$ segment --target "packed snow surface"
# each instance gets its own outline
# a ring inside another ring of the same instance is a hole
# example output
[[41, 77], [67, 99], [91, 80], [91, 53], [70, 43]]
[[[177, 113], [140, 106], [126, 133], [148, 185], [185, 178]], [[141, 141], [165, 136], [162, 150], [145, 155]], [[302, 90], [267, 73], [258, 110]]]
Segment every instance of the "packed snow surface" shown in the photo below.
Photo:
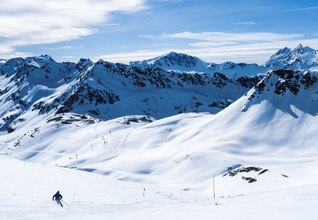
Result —
[[[317, 219], [318, 215], [316, 211], [318, 196], [318, 185], [305, 185], [296, 187], [249, 194], [234, 194], [227, 196], [217, 195], [215, 199], [210, 195], [203, 195], [189, 191], [181, 191], [173, 185], [164, 187], [159, 185], [138, 184], [114, 180], [104, 176], [90, 173], [24, 162], [0, 156], [1, 175], [0, 190], [1, 199], [0, 204], [1, 210], [0, 219], [22, 219], [26, 220], [55, 219], [75, 220], [82, 219], [182, 219], [244, 219], [251, 220], [255, 219], [266, 220], [271, 219], [276, 220], [287, 219], [291, 220], [302, 219]], [[64, 209], [60, 207], [51, 200], [53, 195], [58, 189], [63, 196]], [[222, 186], [216, 181], [216, 192]]]

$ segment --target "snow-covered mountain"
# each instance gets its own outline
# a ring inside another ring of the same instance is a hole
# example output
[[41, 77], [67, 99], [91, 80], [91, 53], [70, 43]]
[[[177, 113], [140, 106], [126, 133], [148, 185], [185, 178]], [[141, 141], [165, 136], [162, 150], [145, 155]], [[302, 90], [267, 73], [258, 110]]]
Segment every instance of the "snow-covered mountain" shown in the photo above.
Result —
[[24, 120], [23, 114], [29, 111], [35, 111], [41, 114], [71, 112], [81, 114], [87, 114], [102, 119], [109, 119], [129, 115], [147, 115], [157, 118], [162, 118], [181, 113], [192, 112], [209, 112], [215, 114], [228, 106], [242, 96], [265, 76], [266, 71], [281, 68], [303, 69], [307, 67], [314, 68], [317, 64], [316, 60], [317, 51], [300, 45], [293, 50], [285, 48], [273, 55], [265, 65], [261, 66], [254, 64], [237, 64], [229, 62], [221, 64], [206, 63], [198, 58], [183, 54], [171, 53], [151, 60], [140, 62], [133, 62], [129, 65], [111, 63], [101, 60], [95, 63], [88, 59], [80, 59], [78, 63], [65, 62], [57, 63], [50, 56], [30, 57], [25, 59], [17, 58], [9, 60], [0, 67], [0, 102], [2, 107], [0, 113], [1, 120], [0, 125], [0, 131], [13, 132], [16, 123]]
[[186, 113], [158, 120], [147, 116], [127, 116], [111, 120], [101, 120], [85, 115], [66, 113], [37, 116], [37, 112], [28, 112], [24, 120], [16, 123], [15, 131], [0, 137], [2, 145], [1, 153], [19, 160], [92, 172], [109, 176], [113, 179], [150, 184], [161, 184], [172, 183], [177, 184], [180, 188], [205, 194], [211, 193], [211, 180], [214, 175], [220, 187], [217, 192], [225, 196], [233, 194], [261, 192], [318, 183], [317, 169], [308, 169], [318, 165], [316, 142], [318, 98], [318, 72], [301, 70], [273, 70], [252, 89], [227, 108], [215, 115], [200, 113]]
[[[1, 106], [0, 165], [7, 168], [0, 170], [0, 189], [3, 198], [0, 203], [2, 217], [9, 219], [31, 219], [30, 210], [40, 213], [43, 218], [55, 218], [59, 210], [53, 210], [45, 201], [51, 199], [48, 191], [55, 187], [64, 190], [66, 200], [73, 208], [72, 214], [65, 209], [59, 217], [67, 219], [76, 219], [92, 215], [97, 219], [112, 217], [119, 219], [156, 219], [180, 217], [186, 219], [210, 219], [213, 214], [223, 219], [236, 219], [238, 214], [245, 219], [317, 219], [317, 207], [318, 163], [317, 131], [318, 127], [318, 73], [315, 69], [315, 50], [300, 47], [296, 50], [284, 49], [274, 55], [262, 68], [269, 68], [263, 78], [258, 72], [237, 78], [220, 72], [200, 72], [190, 68], [196, 68], [189, 62], [200, 63], [196, 58], [173, 63], [166, 60], [164, 65], [185, 66], [187, 71], [176, 71], [157, 66], [156, 60], [128, 65], [110, 63], [101, 60], [95, 63], [88, 59], [82, 59], [77, 63], [58, 63], [48, 56], [10, 59], [0, 68]], [[215, 109], [217, 114], [204, 113], [205, 108]], [[236, 210], [235, 214], [229, 214], [228, 210]], [[166, 208], [164, 212], [160, 211], [163, 204]], [[260, 211], [252, 213], [250, 209]]]
[[255, 85], [261, 78], [260, 76], [248, 77], [241, 77], [237, 79], [230, 79], [223, 74], [216, 72], [212, 75], [204, 73], [179, 73], [166, 71], [153, 65], [143, 67], [131, 65], [117, 64], [101, 61], [94, 63], [88, 59], [82, 59], [77, 63], [58, 63], [48, 56], [41, 57], [17, 58], [7, 61], [0, 69], [0, 100], [2, 107], [0, 114], [2, 121], [0, 125], [0, 131], [6, 130], [10, 132], [14, 129], [12, 123], [16, 120], [24, 120], [23, 114], [28, 111], [35, 111], [41, 114], [70, 112], [82, 114], [89, 114], [100, 119], [109, 119], [131, 114], [144, 114], [158, 118], [161, 118], [184, 112], [207, 112], [216, 113], [228, 106]]
[[220, 64], [205, 62], [196, 57], [174, 52], [148, 60], [131, 62], [130, 64], [142, 66], [153, 65], [157, 66], [167, 71], [182, 72], [187, 72], [208, 73], [213, 74], [218, 72], [223, 74], [230, 78], [238, 78], [244, 76], [250, 76], [265, 75], [269, 70], [286, 68], [289, 69], [317, 69], [318, 63], [318, 51], [306, 46], [305, 47], [300, 44], [296, 48], [292, 49], [286, 47], [280, 50], [269, 58], [269, 59], [264, 65], [228, 62]]
[[256, 64], [236, 63], [231, 62], [227, 62], [220, 64], [211, 63], [205, 62], [196, 57], [180, 53], [172, 52], [171, 53], [155, 58], [149, 60], [141, 61], [130, 62], [130, 65], [140, 66], [144, 66], [153, 65], [163, 69], [167, 71], [179, 72], [196, 73], [204, 73], [210, 76], [217, 72], [226, 75], [227, 77], [235, 79], [243, 76], [248, 77], [261, 75], [265, 75], [268, 68], [264, 66], [260, 66]]
[[317, 69], [318, 65], [318, 51], [311, 48], [307, 46], [303, 47], [300, 43], [295, 49], [291, 50], [291, 49], [286, 47], [280, 50], [272, 56], [270, 58], [264, 65], [270, 69], [283, 69], [281, 68], [290, 69]]

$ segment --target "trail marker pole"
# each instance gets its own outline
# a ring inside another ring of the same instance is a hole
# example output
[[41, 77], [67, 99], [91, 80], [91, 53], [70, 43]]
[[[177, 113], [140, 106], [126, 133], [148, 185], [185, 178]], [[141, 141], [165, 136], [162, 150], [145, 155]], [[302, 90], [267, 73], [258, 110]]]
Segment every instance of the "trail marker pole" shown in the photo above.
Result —
[[143, 197], [145, 197], [145, 189], [144, 187], [143, 193]]
[[213, 190], [214, 200], [215, 198], [215, 186], [214, 175], [213, 177]]

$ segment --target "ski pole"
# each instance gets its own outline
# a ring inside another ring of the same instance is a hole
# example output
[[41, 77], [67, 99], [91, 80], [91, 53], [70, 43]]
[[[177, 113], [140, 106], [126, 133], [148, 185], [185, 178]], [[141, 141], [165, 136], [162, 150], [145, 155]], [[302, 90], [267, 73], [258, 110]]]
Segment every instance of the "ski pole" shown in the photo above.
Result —
[[[70, 207], [70, 205], [68, 205], [63, 199], [63, 203], [64, 203]], [[62, 203], [62, 200], [61, 201]]]

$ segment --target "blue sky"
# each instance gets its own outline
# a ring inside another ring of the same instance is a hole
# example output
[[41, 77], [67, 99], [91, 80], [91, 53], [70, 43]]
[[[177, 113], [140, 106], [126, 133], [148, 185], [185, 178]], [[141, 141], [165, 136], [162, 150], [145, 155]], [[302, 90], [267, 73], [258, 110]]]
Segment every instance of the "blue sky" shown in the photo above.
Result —
[[149, 59], [173, 51], [196, 56], [205, 61], [220, 63], [227, 61], [263, 64], [274, 53], [279, 49], [285, 47], [295, 48], [300, 43], [318, 50], [318, 4], [317, 0], [228, 0], [216, 1], [210, 0], [69, 0], [0, 0], [0, 58], [6, 59], [49, 54], [57, 61], [72, 61], [76, 62], [81, 58], [89, 58], [95, 61], [102, 59], [107, 61], [127, 63], [131, 61]]

